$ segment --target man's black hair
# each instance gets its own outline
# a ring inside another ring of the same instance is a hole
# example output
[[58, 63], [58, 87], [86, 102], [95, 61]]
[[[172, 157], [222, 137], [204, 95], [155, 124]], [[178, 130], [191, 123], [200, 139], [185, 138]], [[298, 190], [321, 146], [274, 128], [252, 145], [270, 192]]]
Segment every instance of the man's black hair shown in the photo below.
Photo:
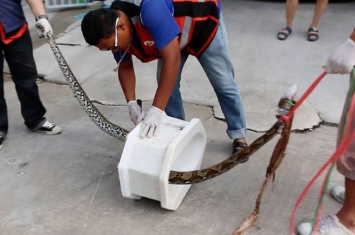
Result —
[[84, 37], [86, 42], [90, 45], [97, 45], [101, 39], [108, 38], [115, 32], [115, 23], [118, 16], [117, 12], [112, 9], [103, 9], [102, 8], [95, 10], [91, 11], [87, 14], [85, 16], [82, 21], [81, 28]]

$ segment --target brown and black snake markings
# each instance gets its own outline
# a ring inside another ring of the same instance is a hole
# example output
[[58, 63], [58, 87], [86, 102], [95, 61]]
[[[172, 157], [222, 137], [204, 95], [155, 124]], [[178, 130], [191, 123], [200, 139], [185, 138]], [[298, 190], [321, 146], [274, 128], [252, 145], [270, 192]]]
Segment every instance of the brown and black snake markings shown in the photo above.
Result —
[[[168, 179], [170, 184], [193, 184], [203, 182], [223, 174], [237, 165], [244, 159], [250, 156], [271, 140], [274, 136], [278, 134], [283, 130], [285, 123], [283, 120], [277, 120], [273, 126], [265, 133], [254, 141], [246, 148], [241, 151], [237, 154], [231, 156], [225, 160], [208, 168], [192, 171], [185, 172], [171, 171]], [[52, 35], [49, 35], [49, 43], [59, 66], [75, 97], [95, 124], [106, 133], [124, 142], [125, 142], [128, 131], [121, 127], [108, 121], [100, 112], [90, 100], [80, 85], [69, 67]], [[285, 106], [287, 104], [281, 99], [279, 103], [279, 107]], [[288, 138], [287, 141], [282, 141], [286, 149]], [[275, 163], [279, 163], [276, 158]]]
[[[268, 166], [265, 179], [255, 204], [255, 209], [243, 222], [232, 235], [239, 235], [246, 231], [258, 218], [259, 210], [263, 193], [267, 185], [268, 180], [274, 179], [276, 170], [283, 160], [291, 132], [291, 128], [293, 115], [287, 119], [283, 118], [279, 118], [271, 128], [265, 133], [250, 144], [247, 148], [219, 163], [207, 168], [193, 171], [183, 172], [171, 171], [168, 180], [170, 184], [193, 184], [203, 182], [223, 174], [237, 165], [241, 163], [243, 159], [249, 157], [267, 143], [276, 135], [281, 133], [281, 137], [275, 147]], [[91, 101], [82, 88], [75, 77], [60, 51], [52, 35], [48, 35], [49, 39], [49, 43], [60, 68], [74, 95], [80, 104], [95, 124], [106, 133], [124, 142], [129, 132], [123, 128], [108, 121], [100, 112]], [[296, 90], [291, 87], [286, 95], [279, 100], [278, 106], [283, 112], [281, 116], [286, 115], [295, 102], [293, 98]]]

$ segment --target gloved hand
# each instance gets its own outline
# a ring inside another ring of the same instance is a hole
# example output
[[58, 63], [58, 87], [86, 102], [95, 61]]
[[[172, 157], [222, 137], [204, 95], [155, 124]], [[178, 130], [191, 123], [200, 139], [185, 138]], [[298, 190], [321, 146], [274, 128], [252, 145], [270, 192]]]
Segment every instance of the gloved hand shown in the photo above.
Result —
[[53, 34], [53, 30], [48, 20], [44, 18], [40, 19], [36, 22], [36, 24], [37, 32], [39, 36], [39, 38], [43, 38], [44, 37], [48, 38], [48, 33], [49, 33]]
[[147, 136], [149, 137], [156, 136], [159, 134], [161, 118], [163, 111], [158, 108], [154, 106], [152, 106], [147, 112], [141, 125], [140, 132], [140, 136], [143, 137]]
[[135, 101], [133, 100], [128, 102], [128, 107], [130, 118], [131, 121], [136, 125], [138, 125], [143, 119], [145, 115], [145, 112], [141, 110], [143, 109], [138, 105], [139, 104]]
[[346, 42], [339, 46], [335, 51], [328, 59], [325, 66], [324, 67], [326, 72], [330, 74], [349, 74], [353, 68], [355, 64], [355, 42], [349, 38], [348, 38]]

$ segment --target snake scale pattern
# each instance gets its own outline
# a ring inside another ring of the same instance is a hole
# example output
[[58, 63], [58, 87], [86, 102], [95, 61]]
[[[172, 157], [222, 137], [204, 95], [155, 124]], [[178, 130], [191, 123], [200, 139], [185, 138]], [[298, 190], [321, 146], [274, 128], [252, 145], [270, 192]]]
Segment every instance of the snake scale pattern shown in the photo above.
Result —
[[128, 131], [121, 127], [112, 123], [105, 118], [91, 101], [79, 83], [68, 65], [52, 35], [49, 35], [49, 44], [53, 52], [59, 66], [74, 95], [80, 104], [95, 124], [102, 130], [108, 134], [124, 142], [125, 142]]
[[[242, 162], [241, 160], [248, 158], [268, 142], [277, 134], [281, 132], [284, 127], [284, 121], [278, 120], [267, 132], [258, 138], [247, 147], [238, 153], [217, 164], [207, 168], [198, 170], [185, 172], [171, 171], [168, 179], [170, 184], [193, 184], [202, 182], [218, 176], [226, 172]], [[121, 127], [112, 123], [106, 119], [94, 105], [78, 82], [67, 63], [52, 35], [48, 33], [49, 45], [53, 52], [59, 66], [75, 97], [94, 123], [104, 132], [124, 142], [125, 142], [128, 131]]]

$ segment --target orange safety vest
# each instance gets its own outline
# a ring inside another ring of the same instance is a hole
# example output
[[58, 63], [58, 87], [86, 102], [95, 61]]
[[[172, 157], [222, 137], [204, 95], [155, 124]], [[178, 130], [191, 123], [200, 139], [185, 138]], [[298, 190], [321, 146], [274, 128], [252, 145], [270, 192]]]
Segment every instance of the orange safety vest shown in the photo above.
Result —
[[[190, 54], [199, 57], [209, 45], [217, 32], [219, 20], [219, 13], [218, 0], [172, 0], [174, 7], [174, 18], [181, 30], [178, 38], [181, 50], [185, 50]], [[139, 43], [132, 44], [127, 52], [134, 55], [143, 62], [148, 62], [161, 57], [161, 56], [158, 50], [155, 46], [154, 40], [152, 36], [143, 24], [140, 18], [140, 14], [128, 14], [134, 26], [134, 29], [138, 39]], [[127, 0], [123, 1], [114, 1], [111, 6], [112, 9], [118, 9], [124, 11], [125, 7], [119, 6], [128, 2], [131, 5], [139, 7], [143, 0]]]

